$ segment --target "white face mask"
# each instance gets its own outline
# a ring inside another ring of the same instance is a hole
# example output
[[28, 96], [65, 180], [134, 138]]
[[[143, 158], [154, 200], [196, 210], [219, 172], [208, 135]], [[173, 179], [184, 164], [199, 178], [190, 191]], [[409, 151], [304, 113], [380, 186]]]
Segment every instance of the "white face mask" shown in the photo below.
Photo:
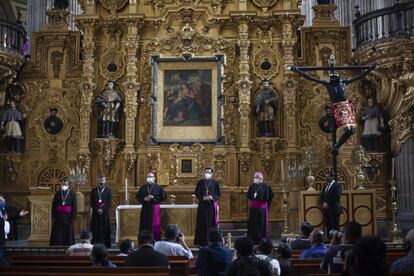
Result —
[[206, 180], [211, 179], [212, 175], [211, 173], [205, 173], [205, 178], [208, 179]]
[[147, 182], [152, 184], [153, 183], [155, 182], [155, 177], [147, 177]]
[[254, 178], [254, 183], [256, 184], [260, 184], [261, 183], [261, 179], [257, 178]]
[[67, 186], [61, 186], [62, 191], [67, 191], [69, 187]]

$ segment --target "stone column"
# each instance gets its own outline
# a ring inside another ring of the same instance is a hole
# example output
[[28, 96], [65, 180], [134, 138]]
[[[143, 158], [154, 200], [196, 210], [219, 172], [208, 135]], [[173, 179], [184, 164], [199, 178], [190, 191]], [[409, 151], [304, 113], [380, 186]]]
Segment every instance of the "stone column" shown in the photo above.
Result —
[[243, 16], [238, 19], [238, 44], [240, 53], [239, 66], [239, 79], [236, 86], [238, 90], [239, 100], [240, 123], [239, 127], [240, 151], [249, 151], [250, 139], [250, 99], [251, 95], [250, 94], [252, 87], [252, 81], [250, 80], [249, 61], [250, 63], [249, 50], [250, 46], [249, 31], [249, 25], [250, 17]]
[[41, 28], [46, 22], [47, 0], [28, 0], [27, 3], [27, 18], [26, 29], [28, 33], [29, 39], [29, 41], [32, 41], [32, 36], [33, 32], [41, 31], [40, 30]]
[[295, 149], [297, 146], [297, 127], [296, 123], [297, 109], [297, 99], [296, 95], [297, 87], [297, 83], [295, 80], [295, 74], [287, 68], [294, 65], [294, 46], [297, 40], [296, 31], [295, 17], [288, 15], [284, 15], [281, 17], [282, 29], [282, 43], [284, 66], [284, 80], [282, 84], [283, 90], [283, 111], [285, 124], [284, 125], [284, 134], [286, 141], [286, 149]]
[[398, 219], [400, 224], [400, 228], [404, 230], [414, 229], [414, 200], [413, 202], [414, 194], [414, 169], [414, 136], [411, 136], [406, 142], [401, 145], [401, 151], [395, 159], [395, 169], [397, 189], [398, 201]]
[[125, 105], [124, 109], [125, 117], [126, 131], [125, 136], [124, 157], [126, 169], [127, 172], [131, 171], [137, 156], [134, 146], [135, 140], [135, 134], [138, 103], [138, 93], [140, 84], [138, 83], [137, 76], [138, 71], [136, 54], [138, 47], [139, 36], [138, 34], [142, 23], [135, 19], [126, 20], [127, 27], [126, 41], [126, 80], [124, 84], [125, 98]]
[[83, 46], [84, 57], [83, 68], [82, 83], [80, 89], [81, 98], [82, 98], [80, 110], [80, 122], [81, 130], [80, 128], [79, 149], [78, 160], [82, 168], [84, 168], [88, 173], [91, 159], [89, 147], [90, 137], [90, 120], [92, 111], [93, 97], [93, 92], [96, 85], [95, 83], [94, 68], [94, 52], [96, 47], [94, 42], [95, 36], [95, 29], [97, 26], [95, 19], [85, 19], [79, 21], [79, 24], [84, 33]]

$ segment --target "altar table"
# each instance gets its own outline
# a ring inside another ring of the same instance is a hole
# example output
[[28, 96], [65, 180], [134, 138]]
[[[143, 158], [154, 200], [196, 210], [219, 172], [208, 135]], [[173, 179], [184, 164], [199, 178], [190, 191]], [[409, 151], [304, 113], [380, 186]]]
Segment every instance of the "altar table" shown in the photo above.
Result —
[[[160, 204], [161, 212], [161, 232], [163, 238], [163, 231], [168, 224], [176, 224], [180, 230], [185, 236], [186, 242], [189, 246], [193, 245], [195, 229], [196, 219], [197, 204]], [[140, 214], [142, 205], [119, 205], [116, 209], [116, 241], [118, 244], [119, 240], [130, 239], [134, 241], [137, 241], [139, 226]]]

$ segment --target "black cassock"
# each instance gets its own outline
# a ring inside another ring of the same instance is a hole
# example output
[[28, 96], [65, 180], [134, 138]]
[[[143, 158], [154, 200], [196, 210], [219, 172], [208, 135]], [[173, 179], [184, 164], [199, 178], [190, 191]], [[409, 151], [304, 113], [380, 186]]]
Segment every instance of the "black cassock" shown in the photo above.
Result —
[[[111, 235], [110, 224], [109, 211], [111, 207], [111, 203], [112, 195], [111, 189], [105, 186], [101, 188], [99, 186], [91, 190], [90, 197], [90, 205], [92, 209], [91, 229], [92, 233], [92, 244], [99, 243], [105, 244], [108, 249], [111, 245]], [[101, 214], [98, 213], [98, 209], [102, 209], [103, 213]], [[98, 201], [101, 200], [101, 202]]]
[[268, 214], [268, 209], [270, 208], [274, 195], [272, 190], [270, 186], [264, 183], [259, 184], [251, 184], [248, 191], [247, 196], [249, 200], [249, 212], [248, 229], [247, 236], [253, 240], [254, 244], [258, 244], [262, 238], [266, 238], [268, 234], [267, 232]]
[[51, 235], [50, 240], [50, 245], [73, 245], [75, 241], [74, 236], [73, 226], [73, 222], [76, 218], [77, 212], [76, 196], [74, 192], [69, 190], [65, 191], [59, 191], [55, 193], [52, 204], [52, 220], [53, 222]]
[[[167, 195], [165, 191], [160, 185], [156, 184], [148, 184], [141, 186], [136, 195], [138, 202], [142, 204], [142, 207], [140, 217], [140, 222], [139, 231], [144, 231], [144, 230], [152, 232], [155, 240], [160, 240], [160, 211], [159, 204], [167, 198]], [[143, 200], [147, 195], [152, 195], [155, 197], [148, 202]]]
[[[208, 232], [209, 228], [214, 227], [218, 227], [218, 201], [221, 195], [219, 184], [216, 180], [212, 179], [209, 180], [203, 179], [197, 182], [194, 194], [195, 194], [199, 201], [197, 211], [196, 227], [195, 232], [194, 243], [195, 245], [204, 246], [208, 245]], [[210, 194], [214, 199], [210, 201], [204, 201], [203, 197]]]

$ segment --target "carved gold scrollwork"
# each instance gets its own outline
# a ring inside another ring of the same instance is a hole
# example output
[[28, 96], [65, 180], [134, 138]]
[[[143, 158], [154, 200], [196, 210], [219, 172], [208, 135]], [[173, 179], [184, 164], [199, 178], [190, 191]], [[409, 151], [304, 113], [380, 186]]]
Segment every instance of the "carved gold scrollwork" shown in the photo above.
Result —
[[275, 49], [273, 49], [272, 34], [272, 30], [266, 30], [258, 29], [259, 42], [258, 45], [259, 49], [254, 53], [253, 58], [253, 70], [256, 75], [261, 79], [266, 79], [270, 80], [273, 77], [278, 73], [279, 64], [279, 60], [277, 55]]
[[123, 8], [128, 2], [128, 0], [99, 0], [99, 1], [104, 8], [109, 11], [112, 15]]
[[117, 154], [121, 149], [124, 143], [124, 141], [120, 139], [102, 139], [98, 138], [94, 140], [95, 148], [97, 152], [97, 154], [102, 154], [103, 156], [103, 162], [105, 166], [105, 168], [109, 171], [112, 167], [114, 161]]
[[137, 153], [135, 152], [129, 151], [124, 154], [124, 157], [126, 169], [128, 172], [132, 171], [132, 170], [137, 159]]

